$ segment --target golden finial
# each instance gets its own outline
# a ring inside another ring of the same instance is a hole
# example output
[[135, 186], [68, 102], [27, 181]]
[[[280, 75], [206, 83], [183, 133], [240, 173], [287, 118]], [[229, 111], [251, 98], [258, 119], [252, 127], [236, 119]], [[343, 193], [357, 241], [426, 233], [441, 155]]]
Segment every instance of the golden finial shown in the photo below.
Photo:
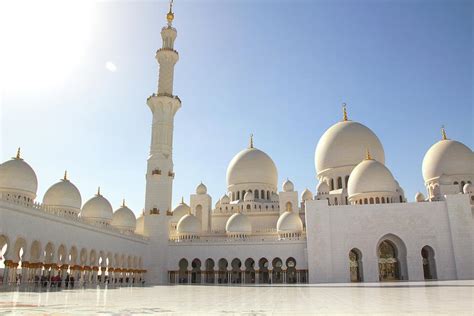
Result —
[[18, 147], [16, 157], [16, 159], [21, 159], [21, 149], [22, 148]]
[[254, 148], [253, 143], [253, 134], [250, 134], [250, 137], [249, 148]]
[[97, 196], [101, 196], [100, 187], [101, 186], [98, 186], [97, 195]]
[[67, 177], [67, 170], [65, 170], [63, 178], [63, 180], [68, 180]]
[[442, 140], [447, 140], [447, 138], [446, 131], [444, 126], [443, 124], [441, 129], [442, 135]]
[[122, 207], [125, 207], [126, 206], [125, 201], [125, 199], [123, 199], [122, 202]]
[[171, 24], [174, 19], [174, 13], [172, 12], [173, 0], [170, 0], [169, 7], [169, 11], [166, 16], [167, 20], [169, 25], [171, 25]]
[[372, 158], [370, 154], [369, 148], [367, 148], [366, 151], [366, 160], [372, 160]]
[[347, 109], [346, 108], [346, 103], [344, 103], [342, 104], [343, 108], [343, 121], [348, 121]]

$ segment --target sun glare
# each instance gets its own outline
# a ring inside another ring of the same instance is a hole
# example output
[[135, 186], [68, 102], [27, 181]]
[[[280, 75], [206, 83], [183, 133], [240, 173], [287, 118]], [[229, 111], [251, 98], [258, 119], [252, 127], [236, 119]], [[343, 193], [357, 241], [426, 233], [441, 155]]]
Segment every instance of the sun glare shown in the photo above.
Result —
[[52, 88], [67, 78], [80, 64], [91, 36], [96, 12], [96, 2], [91, 0], [46, 0], [42, 1], [32, 0], [7, 0], [0, 2], [0, 26], [1, 32], [0, 50], [1, 64], [0, 85], [6, 90], [24, 91], [26, 90]]

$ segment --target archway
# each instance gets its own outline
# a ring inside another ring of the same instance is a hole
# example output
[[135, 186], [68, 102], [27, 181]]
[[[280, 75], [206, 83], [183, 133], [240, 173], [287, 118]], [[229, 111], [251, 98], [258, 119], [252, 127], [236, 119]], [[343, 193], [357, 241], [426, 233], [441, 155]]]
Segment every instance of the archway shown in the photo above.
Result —
[[187, 271], [188, 267], [188, 261], [184, 258], [179, 261], [179, 283], [188, 283], [188, 275]]
[[252, 258], [248, 258], [245, 262], [245, 283], [255, 284], [255, 262]]
[[191, 278], [191, 283], [201, 283], [201, 261], [197, 258], [193, 260], [191, 265], [192, 269]]
[[427, 245], [423, 247], [421, 251], [423, 268], [424, 278], [426, 280], [430, 280], [437, 279], [436, 266], [435, 259], [435, 255], [434, 250], [429, 246]]
[[267, 259], [265, 258], [261, 258], [259, 261], [259, 283], [269, 283], [269, 272], [268, 267], [269, 263]]
[[8, 250], [9, 245], [9, 241], [7, 237], [4, 235], [0, 235], [0, 268], [3, 268], [4, 275], [0, 275], [0, 283], [2, 284], [7, 283], [6, 277], [8, 277], [4, 274], [6, 274], [7, 270], [5, 270], [5, 258]]
[[350, 250], [349, 255], [350, 277], [351, 282], [362, 282], [363, 280], [362, 265], [362, 254], [360, 250], [356, 248], [354, 248]]
[[231, 283], [234, 284], [240, 284], [241, 282], [242, 273], [241, 272], [241, 261], [237, 258], [236, 258], [232, 260], [231, 265], [232, 270], [231, 277]]
[[208, 258], [205, 263], [205, 268], [206, 270], [205, 275], [206, 273], [205, 282], [208, 283], [214, 283], [215, 281], [214, 272], [214, 268], [215, 264], [213, 259], [209, 258]]
[[283, 279], [282, 266], [283, 264], [281, 259], [277, 257], [272, 262], [273, 269], [272, 274], [272, 282], [275, 283], [283, 283]]
[[296, 260], [293, 258], [291, 257], [287, 259], [286, 264], [287, 268], [286, 275], [286, 283], [292, 284], [297, 283], [297, 277], [296, 264]]
[[218, 283], [228, 283], [228, 278], [227, 269], [228, 263], [226, 259], [223, 258], [219, 260], [218, 265]]
[[401, 280], [400, 267], [400, 263], [398, 257], [398, 249], [392, 241], [388, 240], [384, 240], [378, 244], [378, 249], [379, 281], [388, 281]]

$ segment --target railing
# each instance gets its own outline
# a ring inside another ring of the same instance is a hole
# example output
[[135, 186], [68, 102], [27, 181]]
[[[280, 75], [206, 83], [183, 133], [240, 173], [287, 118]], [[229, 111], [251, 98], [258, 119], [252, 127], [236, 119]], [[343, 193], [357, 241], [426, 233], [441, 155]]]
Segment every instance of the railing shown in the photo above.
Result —
[[169, 244], [191, 244], [189, 243], [197, 244], [214, 243], [227, 244], [231, 243], [254, 242], [281, 242], [306, 241], [306, 233], [304, 232], [298, 236], [286, 237], [282, 237], [275, 233], [259, 233], [261, 234], [254, 233], [250, 235], [240, 238], [233, 238], [226, 235], [207, 235], [195, 236], [195, 238], [184, 239], [177, 235], [173, 235], [169, 237]]

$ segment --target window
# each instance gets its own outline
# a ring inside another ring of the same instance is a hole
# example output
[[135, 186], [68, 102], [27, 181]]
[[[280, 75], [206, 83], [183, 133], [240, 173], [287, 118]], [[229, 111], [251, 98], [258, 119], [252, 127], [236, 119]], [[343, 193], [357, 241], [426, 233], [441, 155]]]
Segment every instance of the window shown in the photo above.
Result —
[[368, 199], [366, 197], [364, 200], [364, 204], [368, 204]]
[[257, 190], [255, 190], [255, 196], [254, 194], [255, 199], [259, 199], [259, 191]]
[[337, 189], [343, 188], [342, 187], [342, 179], [343, 178], [339, 177], [337, 179]]
[[330, 182], [330, 190], [334, 190], [334, 179], [331, 179]]
[[376, 197], [375, 202], [376, 204], [380, 204], [380, 200], [379, 197]]

